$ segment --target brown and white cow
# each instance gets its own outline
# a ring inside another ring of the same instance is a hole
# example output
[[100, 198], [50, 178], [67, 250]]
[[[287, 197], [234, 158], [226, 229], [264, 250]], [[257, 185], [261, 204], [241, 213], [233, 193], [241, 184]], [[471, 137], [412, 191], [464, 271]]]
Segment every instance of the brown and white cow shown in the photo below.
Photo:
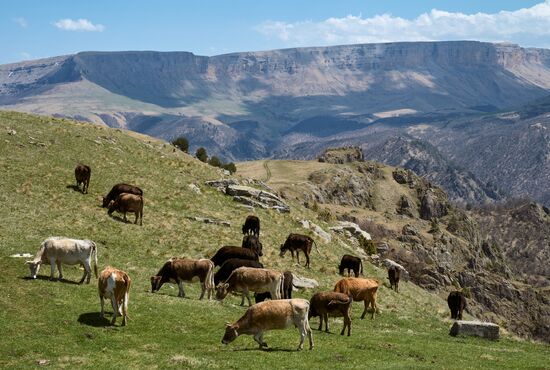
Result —
[[131, 280], [127, 273], [112, 267], [108, 265], [101, 273], [98, 280], [98, 288], [101, 307], [100, 317], [104, 318], [104, 299], [110, 299], [113, 310], [113, 314], [111, 322], [111, 326], [115, 324], [117, 315], [123, 316], [122, 326], [125, 326], [128, 318], [128, 313], [129, 291], [131, 284]]
[[340, 316], [344, 318], [344, 325], [341, 331], [340, 335], [344, 335], [346, 327], [348, 328], [348, 336], [350, 336], [351, 330], [351, 309], [353, 298], [343, 293], [333, 292], [320, 292], [315, 294], [310, 300], [310, 305], [309, 318], [318, 316], [320, 317], [320, 321], [318, 330], [321, 331], [323, 322], [325, 320], [325, 331], [329, 332], [328, 316]]
[[91, 276], [91, 265], [93, 260], [95, 277], [98, 277], [97, 258], [97, 246], [92, 240], [85, 240], [71, 239], [63, 237], [50, 237], [42, 242], [40, 248], [35, 257], [34, 260], [25, 262], [29, 265], [31, 278], [35, 279], [40, 268], [41, 264], [51, 264], [51, 269], [50, 280], [54, 280], [55, 267], [57, 266], [58, 270], [58, 279], [62, 280], [63, 276], [62, 271], [62, 264], [71, 265], [81, 264], [84, 268], [84, 274], [79, 282], [79, 284], [86, 280], [89, 284]]
[[91, 169], [88, 165], [78, 164], [75, 169], [75, 176], [77, 187], [79, 188], [81, 183], [83, 184], [82, 189], [82, 193], [87, 193], [88, 191], [89, 184], [91, 175]]
[[305, 267], [310, 267], [310, 255], [313, 243], [317, 247], [316, 242], [310, 237], [305, 235], [292, 233], [288, 235], [288, 236], [284, 244], [280, 245], [280, 257], [283, 257], [288, 250], [290, 251], [293, 259], [294, 259], [294, 252], [296, 252], [296, 257], [299, 265], [299, 253], [300, 249], [304, 253], [306, 258], [306, 262]]
[[210, 259], [203, 259], [177, 258], [175, 257], [167, 261], [158, 272], [156, 275], [151, 277], [151, 290], [153, 293], [159, 290], [164, 283], [174, 283], [178, 285], [179, 290], [178, 297], [184, 298], [185, 294], [183, 282], [192, 282], [194, 278], [198, 278], [201, 284], [201, 294], [199, 300], [203, 299], [205, 292], [208, 291], [208, 299], [210, 299], [214, 290], [214, 265]]
[[244, 304], [244, 297], [247, 298], [249, 306], [251, 305], [251, 300], [249, 294], [249, 290], [257, 293], [270, 292], [272, 297], [277, 300], [282, 298], [282, 292], [284, 280], [284, 274], [275, 270], [261, 268], [241, 267], [233, 271], [225, 283], [220, 283], [216, 288], [216, 300], [223, 300], [231, 291], [243, 291], [242, 305]]
[[143, 210], [143, 197], [139, 195], [131, 194], [127, 193], [123, 193], [118, 196], [114, 202], [109, 205], [108, 210], [108, 214], [111, 215], [115, 211], [121, 212], [124, 216], [123, 220], [127, 223], [127, 212], [133, 212], [135, 215], [135, 220], [134, 224], [137, 224], [139, 218], [140, 221], [138, 225], [142, 226]]
[[336, 292], [343, 293], [349, 296], [351, 296], [354, 301], [364, 301], [364, 310], [360, 319], [364, 319], [369, 305], [370, 303], [372, 310], [372, 314], [371, 319], [374, 319], [375, 313], [378, 310], [376, 302], [378, 289], [380, 284], [376, 279], [370, 279], [350, 277], [339, 280], [336, 284], [334, 290]]
[[241, 334], [253, 335], [254, 339], [259, 345], [260, 350], [268, 345], [263, 339], [264, 332], [270, 330], [285, 329], [292, 326], [297, 327], [300, 333], [300, 342], [297, 351], [302, 350], [304, 340], [307, 334], [309, 340], [310, 350], [314, 348], [312, 333], [309, 323], [308, 316], [310, 303], [304, 299], [287, 299], [283, 300], [274, 300], [262, 302], [249, 307], [243, 316], [236, 322], [232, 324], [227, 323], [225, 333], [222, 339], [222, 344], [227, 344], [233, 341]]

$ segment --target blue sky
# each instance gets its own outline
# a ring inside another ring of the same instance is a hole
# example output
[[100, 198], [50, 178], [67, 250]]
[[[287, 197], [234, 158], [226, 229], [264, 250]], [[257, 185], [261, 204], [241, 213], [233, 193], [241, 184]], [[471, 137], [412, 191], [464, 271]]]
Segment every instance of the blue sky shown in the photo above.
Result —
[[114, 0], [104, 1], [28, 0], [6, 1], [0, 2], [0, 64], [91, 50], [132, 50], [189, 51], [202, 55], [212, 55], [238, 51], [250, 51], [302, 46], [312, 46], [370, 42], [471, 39], [496, 42], [509, 41], [525, 46], [550, 48], [550, 0], [501, 0], [497, 1], [445, 0], [375, 0], [259, 1], [232, 0], [222, 1], [138, 1]]

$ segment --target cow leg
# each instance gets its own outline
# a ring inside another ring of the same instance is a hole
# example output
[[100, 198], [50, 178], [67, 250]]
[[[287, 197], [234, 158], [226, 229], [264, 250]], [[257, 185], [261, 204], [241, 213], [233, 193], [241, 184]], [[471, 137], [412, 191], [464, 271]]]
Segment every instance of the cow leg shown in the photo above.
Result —
[[323, 316], [324, 314], [325, 326], [325, 331], [328, 332], [329, 332], [329, 326], [328, 313], [324, 313]]
[[457, 317], [459, 319], [457, 320], [462, 320], [463, 308], [461, 307], [460, 306]]
[[62, 265], [61, 261], [57, 261], [56, 263], [58, 270], [58, 279], [60, 282], [63, 278], [62, 269]]
[[323, 314], [320, 314], [319, 317], [319, 325], [318, 330], [321, 331], [322, 331], [323, 319], [324, 315], [323, 317]]
[[126, 326], [127, 319], [128, 317], [127, 312], [128, 306], [129, 294], [130, 293], [126, 292], [123, 299], [122, 306], [122, 315], [123, 317], [122, 326]]
[[306, 263], [305, 267], [310, 268], [310, 261], [309, 254], [307, 253], [305, 253], [306, 259]]
[[127, 217], [127, 212], [123, 212], [123, 220], [124, 222], [128, 222]]
[[137, 223], [139, 216], [139, 212], [134, 212], [135, 214], [135, 220], [134, 224], [138, 224]]
[[364, 300], [364, 310], [360, 318], [362, 320], [363, 320], [367, 312], [367, 310], [369, 302], [368, 300]]
[[267, 347], [267, 342], [266, 344], [263, 340], [263, 333], [261, 330], [254, 335], [254, 339], [259, 345], [259, 349], [263, 349], [263, 347]]
[[201, 283], [201, 294], [199, 298], [199, 300], [202, 300], [205, 294], [206, 290], [206, 280], [203, 280]]
[[241, 307], [244, 303], [244, 295], [247, 298], [249, 307], [252, 305], [250, 297], [248, 288], [244, 288], [246, 289], [243, 289], [243, 298], [241, 303]]
[[79, 284], [82, 284], [86, 278], [87, 276], [87, 281], [88, 285], [90, 281], [91, 270], [89, 264], [90, 263], [83, 263], [82, 265], [84, 269], [84, 273], [80, 281], [79, 280]]
[[178, 297], [185, 298], [185, 293], [184, 289], [183, 282], [182, 280], [178, 280], [177, 282], [179, 290], [178, 295]]
[[100, 318], [103, 318], [104, 316], [104, 298], [101, 294], [100, 296], [100, 306], [101, 304]]
[[113, 291], [113, 295], [111, 299], [111, 303], [113, 310], [113, 314], [111, 322], [111, 325], [115, 325], [116, 319], [118, 312], [118, 306], [116, 300], [116, 298], [114, 293]]

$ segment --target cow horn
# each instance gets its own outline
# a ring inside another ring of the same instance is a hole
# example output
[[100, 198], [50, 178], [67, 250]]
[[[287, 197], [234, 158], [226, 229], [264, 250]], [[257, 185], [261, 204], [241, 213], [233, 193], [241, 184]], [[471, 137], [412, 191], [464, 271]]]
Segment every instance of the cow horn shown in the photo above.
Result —
[[225, 326], [229, 326], [227, 327], [231, 326], [231, 323], [230, 322], [226, 322], [225, 325]]

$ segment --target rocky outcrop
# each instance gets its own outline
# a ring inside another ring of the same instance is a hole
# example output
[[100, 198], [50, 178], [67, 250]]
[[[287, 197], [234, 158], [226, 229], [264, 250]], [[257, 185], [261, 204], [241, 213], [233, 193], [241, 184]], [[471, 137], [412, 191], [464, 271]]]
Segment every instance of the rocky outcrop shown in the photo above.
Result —
[[448, 214], [449, 206], [446, 197], [444, 193], [440, 191], [438, 192], [431, 188], [430, 188], [422, 195], [421, 202], [419, 213], [421, 218], [425, 220], [430, 220], [433, 218], [439, 218], [444, 216]]
[[367, 232], [363, 230], [356, 224], [351, 222], [345, 221], [340, 221], [338, 226], [329, 227], [330, 230], [337, 233], [342, 234], [357, 241], [361, 239], [368, 240], [372, 240], [371, 235]]
[[186, 218], [190, 220], [204, 223], [209, 224], [214, 224], [229, 227], [231, 226], [231, 223], [228, 221], [212, 219], [212, 218], [193, 216], [187, 216]]
[[315, 224], [308, 220], [300, 220], [299, 222], [304, 228], [309, 230], [311, 231], [326, 242], [330, 242], [332, 240], [332, 236], [321, 228], [321, 227]]
[[330, 148], [326, 149], [322, 155], [318, 159], [319, 162], [323, 162], [337, 164], [342, 164], [346, 163], [353, 162], [363, 161], [363, 153], [361, 147], [343, 147], [339, 148]]
[[454, 322], [449, 334], [452, 336], [462, 335], [475, 336], [493, 340], [499, 339], [499, 331], [500, 329], [498, 325], [493, 323], [477, 321], [469, 321], [459, 320]]

